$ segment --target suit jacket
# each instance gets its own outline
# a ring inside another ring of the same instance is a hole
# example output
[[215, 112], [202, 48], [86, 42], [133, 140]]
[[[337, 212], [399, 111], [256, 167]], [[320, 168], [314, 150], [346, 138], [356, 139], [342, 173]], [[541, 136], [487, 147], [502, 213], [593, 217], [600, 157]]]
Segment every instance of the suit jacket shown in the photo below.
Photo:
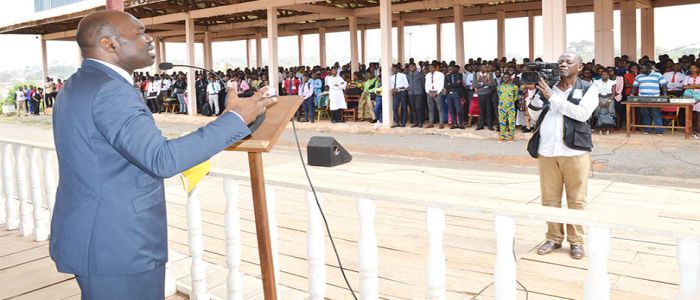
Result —
[[152, 270], [167, 262], [167, 226], [163, 178], [171, 177], [208, 159], [229, 145], [251, 133], [240, 117], [228, 112], [214, 121], [192, 133], [178, 139], [166, 140], [156, 126], [151, 113], [139, 94], [126, 79], [113, 70], [97, 61], [85, 59], [77, 72], [70, 77], [59, 96], [54, 108], [53, 127], [60, 176], [51, 228], [50, 254], [60, 272], [76, 274], [80, 276], [101, 275], [127, 275]]

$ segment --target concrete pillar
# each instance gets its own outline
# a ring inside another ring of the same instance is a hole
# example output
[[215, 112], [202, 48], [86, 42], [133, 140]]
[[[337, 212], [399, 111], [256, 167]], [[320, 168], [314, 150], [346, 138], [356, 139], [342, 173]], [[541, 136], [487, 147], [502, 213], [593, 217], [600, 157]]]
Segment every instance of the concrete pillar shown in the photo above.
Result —
[[642, 8], [641, 11], [641, 54], [642, 56], [647, 55], [651, 60], [655, 60], [655, 43], [654, 20], [654, 8], [652, 7], [650, 8]]
[[393, 100], [390, 81], [392, 61], [392, 17], [391, 0], [380, 0], [379, 11], [380, 9], [380, 27], [381, 39], [380, 43], [381, 53], [382, 94], [382, 109], [383, 127], [388, 128], [393, 124]]
[[124, 11], [124, 5], [123, 1], [125, 0], [106, 0], [105, 7], [106, 5], [106, 10], [113, 10]]
[[277, 43], [278, 31], [277, 8], [273, 7], [268, 7], [267, 12], [267, 32], [268, 50], [269, 82], [271, 87], [277, 88], [279, 83], [278, 72], [278, 50]]
[[366, 51], [367, 47], [366, 42], [366, 30], [363, 28], [360, 35], [361, 37], [361, 63], [365, 64], [369, 64], [368, 63], [366, 59]]
[[256, 37], [255, 41], [256, 45], [256, 64], [257, 68], [261, 68], [262, 66], [262, 41], [261, 43], [262, 38], [262, 34], [260, 33], [256, 33]]
[[[195, 29], [194, 19], [188, 14], [185, 19], [185, 27], [186, 49], [186, 64], [191, 65], [195, 65], [195, 55], [194, 46], [195, 40], [194, 27]], [[195, 84], [196, 79], [195, 74], [195, 68], [188, 68], [187, 75], [187, 84], [188, 106], [187, 104], [188, 115], [195, 116], [197, 111], [197, 107]]]
[[349, 28], [350, 40], [351, 62], [351, 71], [353, 75], [355, 71], [359, 71], [358, 52], [357, 28], [357, 17], [353, 16], [349, 16]]
[[298, 62], [299, 66], [303, 65], [303, 35], [300, 31], [297, 36], [298, 40]]
[[161, 47], [160, 53], [161, 51], [160, 56], [161, 62], [166, 62], [168, 61], [166, 53], [166, 42], [163, 40], [161, 40], [160, 43], [160, 49]]
[[441, 22], [438, 20], [436, 23], [436, 60], [438, 61], [442, 61], [441, 56], [442, 49], [441, 34], [442, 30], [441, 29]]
[[212, 41], [212, 37], [210, 31], [206, 31], [204, 35], [204, 60], [205, 68], [212, 70], [213, 68], [213, 58]]
[[621, 0], [620, 5], [620, 9], [621, 13], [620, 18], [621, 29], [620, 27], [621, 39], [621, 43], [620, 47], [621, 51], [621, 55], [628, 55], [631, 60], [636, 61], [637, 59], [637, 38], [636, 4], [636, 0]]
[[499, 59], [505, 56], [505, 42], [506, 44], [505, 35], [505, 10], [500, 10], [496, 12], [497, 20], [497, 56]]
[[252, 58], [251, 45], [251, 41], [250, 39], [246, 39], [246, 66], [250, 68], [251, 66], [252, 68], [251, 62], [252, 64]]
[[159, 67], [159, 65], [162, 61], [160, 42], [160, 38], [153, 37], [153, 41], [155, 50], [155, 72], [159, 74], [161, 71]]
[[42, 86], [45, 90], [46, 84], [47, 84], [46, 79], [48, 76], [48, 72], [47, 51], [47, 42], [43, 35], [40, 38], [41, 57], [42, 69], [42, 80], [43, 84]]
[[464, 6], [458, 5], [454, 7], [454, 12], [455, 34], [456, 56], [456, 64], [463, 67], [465, 63], [464, 35], [464, 25], [463, 27], [464, 19]]
[[597, 64], [601, 64], [604, 66], [614, 66], [614, 47], [613, 24], [613, 11], [614, 9], [612, 0], [594, 0], [594, 17], [595, 39], [595, 60]]
[[556, 62], [561, 54], [565, 52], [566, 48], [566, 0], [542, 0], [543, 37], [544, 46], [543, 49], [543, 60], [550, 62]]
[[324, 68], [326, 67], [326, 37], [325, 39], [326, 32], [326, 28], [324, 27], [320, 27], [319, 30], [319, 50], [320, 66]]
[[406, 62], [405, 55], [405, 36], [404, 32], [405, 22], [404, 20], [398, 20], [397, 23], [397, 35], [398, 59], [398, 63], [402, 65]]
[[531, 61], [534, 61], [535, 57], [535, 21], [534, 19], [535, 15], [534, 11], [530, 10], [529, 12], [528, 10], [528, 34], [529, 32], [528, 39], [529, 53], [529, 57]]

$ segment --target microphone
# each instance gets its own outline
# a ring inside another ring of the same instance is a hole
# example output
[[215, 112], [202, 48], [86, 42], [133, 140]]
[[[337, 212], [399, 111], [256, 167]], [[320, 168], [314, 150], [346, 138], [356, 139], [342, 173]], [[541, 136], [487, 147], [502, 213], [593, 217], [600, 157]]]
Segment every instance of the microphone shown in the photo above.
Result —
[[208, 69], [195, 66], [187, 65], [175, 64], [168, 62], [163, 62], [158, 65], [158, 69], [165, 70], [169, 70], [173, 68], [174, 67], [184, 67], [197, 69], [202, 70], [214, 75], [222, 82], [224, 82], [224, 81], [221, 76], [220, 76], [216, 73], [213, 71]]

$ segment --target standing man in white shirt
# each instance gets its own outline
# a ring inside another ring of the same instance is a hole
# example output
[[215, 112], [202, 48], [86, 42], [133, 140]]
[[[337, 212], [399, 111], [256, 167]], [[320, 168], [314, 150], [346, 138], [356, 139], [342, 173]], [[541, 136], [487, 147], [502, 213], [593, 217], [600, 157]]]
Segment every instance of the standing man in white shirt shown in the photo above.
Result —
[[[539, 94], [533, 98], [529, 107], [532, 119], [537, 121], [536, 131], [540, 138], [537, 149], [528, 149], [531, 155], [537, 157], [539, 168], [542, 205], [553, 207], [561, 207], [562, 192], [566, 188], [567, 204], [568, 209], [585, 209], [588, 185], [587, 181], [591, 163], [591, 153], [592, 145], [590, 125], [586, 123], [598, 105], [598, 88], [578, 78], [578, 74], [583, 70], [583, 64], [579, 55], [572, 53], [563, 53], [558, 60], [561, 80], [551, 88], [542, 79], [537, 86]], [[583, 225], [566, 224], [567, 241], [570, 245], [570, 256], [576, 260], [585, 257]], [[565, 235], [564, 224], [547, 222], [548, 228], [545, 242], [538, 249], [538, 254], [543, 255], [561, 247]]]
[[668, 82], [667, 87], [668, 95], [673, 95], [677, 97], [681, 97], [684, 90], [683, 87], [683, 83], [685, 79], [686, 75], [681, 71], [681, 64], [674, 64], [671, 71], [664, 73], [663, 76], [666, 80]]
[[342, 116], [342, 109], [347, 109], [347, 104], [345, 100], [345, 96], [344, 91], [347, 85], [344, 79], [338, 74], [338, 70], [335, 67], [331, 69], [331, 74], [325, 78], [325, 83], [328, 88], [329, 92], [329, 108], [331, 112], [331, 123], [344, 123]]
[[207, 85], [207, 98], [213, 114], [215, 116], [219, 114], [219, 94], [221, 90], [221, 86], [218, 79], [213, 75], [209, 75], [209, 82]]
[[23, 91], [22, 87], [18, 87], [18, 88], [15, 93], [16, 97], [17, 115], [18, 117], [23, 115], [20, 113], [24, 110], [24, 116], [27, 116], [27, 106], [28, 108], [26, 101], [27, 101], [24, 90]]
[[474, 90], [473, 92], [474, 70], [473, 65], [468, 64], [464, 65], [465, 71], [462, 75], [463, 80], [463, 84], [465, 92], [465, 102], [464, 106], [462, 110], [464, 120], [468, 120], [468, 113], [473, 95]]
[[425, 128], [434, 128], [435, 110], [437, 108], [439, 119], [439, 128], [443, 130], [445, 121], [442, 112], [442, 107], [441, 94], [444, 88], [444, 74], [438, 70], [437, 62], [429, 66], [429, 72], [426, 76], [425, 83], [425, 88], [427, 95], [427, 100], [429, 112], [429, 124]]
[[[407, 91], [409, 86], [406, 75], [402, 72], [400, 72], [400, 65], [394, 65], [392, 68], [392, 75], [390, 79], [391, 89], [393, 97], [394, 122], [391, 126], [391, 128], [400, 127], [405, 127], [407, 120], [407, 111], [408, 95]], [[401, 109], [399, 111], [399, 105]]]

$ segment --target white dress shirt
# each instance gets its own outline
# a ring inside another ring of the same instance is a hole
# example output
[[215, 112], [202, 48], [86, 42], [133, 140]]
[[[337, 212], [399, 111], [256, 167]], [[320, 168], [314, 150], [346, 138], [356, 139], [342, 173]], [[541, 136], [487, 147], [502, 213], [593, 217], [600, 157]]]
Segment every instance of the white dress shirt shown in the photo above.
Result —
[[612, 89], [615, 84], [616, 86], [616, 81], [614, 81], [609, 79], [606, 81], [601, 80], [603, 79], [598, 79], [593, 82], [593, 86], [594, 85], [598, 88], [599, 94], [599, 95], [603, 96], [607, 96], [612, 94]]
[[[569, 157], [578, 156], [587, 153], [586, 151], [576, 150], [567, 147], [563, 142], [564, 124], [564, 116], [568, 117], [581, 122], [586, 122], [598, 106], [598, 88], [593, 84], [583, 96], [581, 90], [574, 90], [574, 98], [581, 97], [578, 106], [566, 100], [573, 89], [573, 86], [566, 91], [562, 91], [555, 85], [552, 89], [552, 94], [549, 99], [550, 107], [539, 129], [540, 135], [540, 142], [538, 154], [547, 157], [551, 157], [564, 156]], [[543, 103], [538, 93], [531, 101], [532, 105], [536, 107], [542, 107]], [[529, 109], [532, 120], [536, 122], [540, 115], [541, 111], [536, 111]]]
[[434, 71], [436, 72], [426, 74], [425, 87], [426, 93], [437, 92], [435, 93], [440, 93], [444, 88], [444, 83], [445, 77], [443, 73], [439, 71]]
[[402, 91], [407, 90], [409, 86], [407, 78], [405, 74], [400, 72], [393, 74], [390, 78], [390, 84], [391, 88], [394, 88], [398, 90], [398, 91]]
[[221, 86], [217, 80], [210, 82], [207, 85], [207, 93], [210, 95], [214, 94], [218, 94], [221, 90]]
[[464, 87], [469, 88], [471, 88], [473, 84], [474, 78], [474, 73], [472, 72], [467, 72], [463, 73], [463, 83]]
[[677, 91], [682, 90], [683, 83], [685, 80], [686, 76], [684, 73], [680, 72], [676, 72], [670, 71], [672, 72], [667, 72], [663, 74], [663, 76], [669, 84], [667, 86], [669, 91]]
[[120, 67], [117, 66], [107, 62], [91, 58], [85, 58], [87, 59], [95, 61], [100, 63], [106, 66], [111, 69], [117, 73], [130, 83], [132, 85], [134, 84], [133, 79], [133, 77], [125, 70]]

